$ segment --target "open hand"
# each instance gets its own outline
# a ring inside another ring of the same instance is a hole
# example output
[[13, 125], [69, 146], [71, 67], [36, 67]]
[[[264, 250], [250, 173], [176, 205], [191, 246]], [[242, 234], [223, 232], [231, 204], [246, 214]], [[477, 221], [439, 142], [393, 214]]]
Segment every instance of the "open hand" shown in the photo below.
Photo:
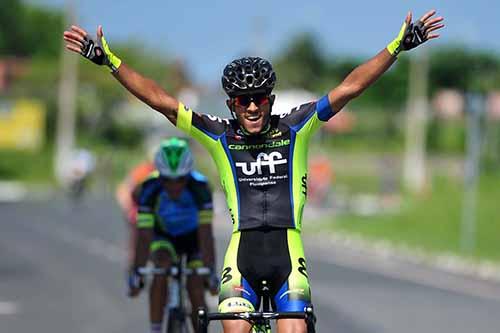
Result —
[[67, 43], [66, 48], [71, 51], [80, 54], [91, 61], [99, 65], [105, 65], [111, 68], [112, 72], [115, 72], [121, 64], [121, 60], [112, 53], [104, 37], [102, 26], [99, 25], [97, 29], [97, 39], [93, 39], [85, 30], [78, 26], [72, 24], [71, 28], [63, 33], [63, 38]]
[[407, 15], [405, 22], [407, 25], [407, 32], [404, 37], [402, 43], [403, 50], [408, 50], [413, 48], [430, 39], [438, 38], [440, 35], [433, 32], [444, 27], [444, 23], [443, 25], [442, 22], [444, 18], [440, 16], [436, 17], [432, 17], [436, 14], [436, 10], [431, 10], [426, 13], [418, 20], [414, 23], [412, 23], [412, 14], [410, 11]]

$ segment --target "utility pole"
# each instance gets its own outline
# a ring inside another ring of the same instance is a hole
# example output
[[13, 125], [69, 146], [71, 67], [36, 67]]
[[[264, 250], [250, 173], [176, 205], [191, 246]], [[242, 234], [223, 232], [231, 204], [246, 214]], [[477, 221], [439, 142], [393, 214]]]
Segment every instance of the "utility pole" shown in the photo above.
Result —
[[481, 147], [481, 115], [484, 109], [484, 97], [478, 94], [468, 93], [466, 99], [467, 143], [467, 155], [465, 163], [464, 186], [464, 197], [462, 214], [461, 237], [461, 247], [462, 251], [471, 253], [475, 248], [476, 230], [477, 183], [479, 170]]
[[[74, 146], [75, 130], [76, 97], [77, 83], [77, 73], [78, 57], [67, 51], [63, 46], [61, 57], [60, 78], [58, 92], [58, 112], [56, 130], [56, 143], [54, 161], [54, 172], [59, 185], [65, 185], [69, 170], [68, 163], [70, 161]], [[67, 26], [69, 22], [75, 22], [75, 5], [74, 0], [68, 0], [66, 4], [66, 12], [65, 17]]]
[[426, 127], [428, 116], [428, 99], [427, 95], [428, 87], [428, 54], [421, 51], [410, 59], [409, 88], [406, 116], [406, 143], [404, 161], [404, 168], [403, 175], [405, 187], [413, 193], [417, 193], [421, 192], [425, 189], [426, 181], [426, 169], [425, 165], [426, 159]]

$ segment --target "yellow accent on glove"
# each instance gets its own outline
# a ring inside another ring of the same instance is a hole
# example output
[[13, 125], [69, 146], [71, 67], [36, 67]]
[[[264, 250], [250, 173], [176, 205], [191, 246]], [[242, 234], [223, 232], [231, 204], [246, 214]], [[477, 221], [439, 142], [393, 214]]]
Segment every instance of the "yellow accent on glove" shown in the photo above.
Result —
[[401, 44], [407, 27], [407, 23], [405, 22], [404, 22], [397, 37], [390, 43], [388, 44], [387, 49], [390, 54], [397, 57], [401, 50]]
[[121, 59], [112, 53], [103, 35], [101, 38], [101, 44], [108, 60], [108, 67], [110, 68], [112, 73], [113, 73], [117, 72], [122, 62]]

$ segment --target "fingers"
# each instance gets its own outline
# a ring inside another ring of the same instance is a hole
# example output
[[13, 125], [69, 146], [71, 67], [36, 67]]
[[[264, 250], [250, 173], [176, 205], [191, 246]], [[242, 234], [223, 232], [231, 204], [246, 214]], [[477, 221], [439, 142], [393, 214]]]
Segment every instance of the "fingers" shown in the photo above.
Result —
[[445, 19], [441, 16], [433, 18], [431, 17], [436, 14], [436, 10], [430, 10], [422, 16], [419, 20], [424, 23], [426, 39], [428, 40], [437, 38], [441, 35], [433, 33], [430, 33], [444, 27], [444, 24], [439, 24]]
[[67, 49], [73, 52], [77, 53], [81, 53], [81, 48], [80, 48], [67, 44], [66, 46], [66, 50]]
[[432, 26], [426, 29], [426, 32], [429, 33], [436, 30], [440, 29], [444, 27], [444, 24], [442, 24], [438, 25]]
[[426, 27], [429, 27], [436, 24], [437, 23], [441, 22], [445, 19], [442, 17], [437, 17], [432, 19], [431, 19], [424, 22], [423, 20], [425, 28]]
[[431, 10], [424, 14], [419, 20], [423, 22], [424, 22], [429, 18], [433, 16], [436, 12], [436, 10], [432, 9], [434, 10]]
[[408, 26], [410, 24], [412, 19], [412, 14], [410, 10], [407, 14], [405, 21]]
[[88, 35], [87, 32], [83, 29], [77, 26], [73, 25], [72, 24], [71, 29], [72, 31], [82, 36], [82, 38], [87, 36]]
[[103, 32], [102, 25], [99, 25], [97, 29], [97, 36], [100, 40], [103, 36]]
[[65, 31], [63, 35], [63, 39], [68, 42], [76, 45], [77, 46], [83, 47], [84, 38], [79, 35], [78, 35], [74, 33]]
[[78, 26], [72, 25], [69, 30], [65, 31], [63, 34], [63, 39], [67, 42], [66, 47], [69, 50], [80, 54], [83, 47], [84, 38], [87, 36], [87, 32]]
[[432, 34], [427, 36], [427, 40], [438, 38], [440, 35], [438, 34]]
[[63, 39], [67, 42], [66, 47], [67, 49], [72, 51], [74, 52], [81, 53], [81, 52], [83, 48], [83, 44], [79, 39], [77, 36], [74, 36], [70, 33], [65, 31]]
[[431, 27], [427, 29], [426, 30], [426, 37], [428, 40], [431, 39], [437, 38], [441, 35], [437, 34], [430, 34], [430, 32], [440, 29], [444, 27], [444, 24], [440, 24]]

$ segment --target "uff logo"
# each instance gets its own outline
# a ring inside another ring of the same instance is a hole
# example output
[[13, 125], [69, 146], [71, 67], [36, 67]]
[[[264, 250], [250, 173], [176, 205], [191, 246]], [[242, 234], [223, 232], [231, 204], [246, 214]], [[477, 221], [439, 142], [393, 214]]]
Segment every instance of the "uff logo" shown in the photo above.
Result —
[[263, 167], [268, 167], [271, 174], [277, 173], [275, 166], [281, 164], [286, 164], [287, 160], [282, 158], [281, 153], [277, 152], [272, 152], [269, 154], [262, 152], [259, 153], [255, 162], [237, 162], [235, 167], [239, 167], [245, 175], [252, 175], [257, 174], [261, 175]]

